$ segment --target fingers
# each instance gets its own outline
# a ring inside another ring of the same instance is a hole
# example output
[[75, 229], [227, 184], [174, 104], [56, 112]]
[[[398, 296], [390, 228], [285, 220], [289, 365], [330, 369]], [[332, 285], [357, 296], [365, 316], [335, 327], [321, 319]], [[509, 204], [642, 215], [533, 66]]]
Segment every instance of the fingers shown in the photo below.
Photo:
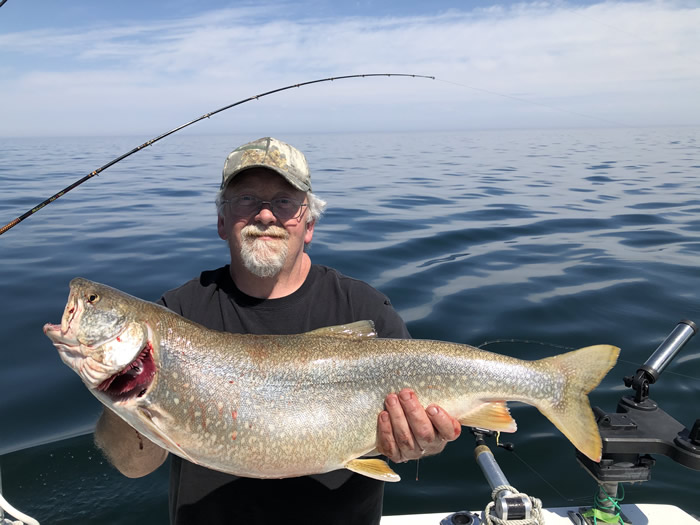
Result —
[[[398, 394], [399, 406], [392, 418], [395, 435], [403, 456], [408, 459], [415, 459], [427, 453], [436, 453], [439, 439], [431, 421], [425, 410], [412, 390], [404, 389]], [[397, 425], [400, 433], [397, 436]], [[443, 450], [443, 444], [438, 450]]]
[[[407, 390], [402, 390], [399, 395], [391, 394], [386, 398], [386, 411], [388, 412], [394, 438], [397, 447], [400, 455], [400, 461], [405, 461], [418, 458], [422, 455], [422, 449], [414, 435], [415, 429], [410, 425], [412, 424], [418, 427], [423, 434], [427, 433], [425, 428], [427, 417], [424, 411], [417, 401], [415, 394]], [[423, 421], [420, 421], [420, 416], [416, 414], [419, 411], [423, 412]], [[426, 425], [431, 426], [428, 420]]]
[[404, 461], [397, 443], [394, 436], [389, 414], [386, 410], [379, 414], [377, 429], [377, 451], [384, 455], [390, 460], [396, 463]]
[[457, 438], [461, 431], [461, 424], [436, 405], [429, 406], [427, 410], [423, 408], [414, 392], [409, 389], [404, 389], [398, 394], [389, 394], [385, 401], [386, 410], [379, 414], [377, 429], [377, 449], [394, 462], [401, 462], [419, 458], [425, 455], [436, 454], [443, 450], [447, 441], [451, 441]]
[[444, 440], [446, 442], [452, 441], [456, 439], [460, 436], [462, 427], [461, 423], [450, 415], [437, 405], [430, 405], [426, 410], [427, 413], [440, 439]]
[[380, 452], [385, 455], [393, 462], [403, 462], [416, 457], [420, 457], [421, 453], [408, 422], [401, 403], [397, 394], [389, 394], [385, 400], [385, 406], [386, 410], [380, 413], [378, 424], [378, 442], [377, 447]]

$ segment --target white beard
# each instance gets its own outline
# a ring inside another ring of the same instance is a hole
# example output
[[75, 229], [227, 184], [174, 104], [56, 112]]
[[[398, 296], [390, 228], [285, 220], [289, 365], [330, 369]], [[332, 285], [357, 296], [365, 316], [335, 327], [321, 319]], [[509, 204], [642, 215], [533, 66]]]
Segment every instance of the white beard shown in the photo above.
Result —
[[[241, 230], [241, 258], [246, 269], [256, 276], [263, 278], [273, 277], [279, 274], [285, 264], [288, 253], [288, 246], [289, 232], [277, 226], [270, 226], [264, 229], [257, 225], [248, 225]], [[263, 235], [277, 238], [274, 240], [261, 240], [257, 238]]]

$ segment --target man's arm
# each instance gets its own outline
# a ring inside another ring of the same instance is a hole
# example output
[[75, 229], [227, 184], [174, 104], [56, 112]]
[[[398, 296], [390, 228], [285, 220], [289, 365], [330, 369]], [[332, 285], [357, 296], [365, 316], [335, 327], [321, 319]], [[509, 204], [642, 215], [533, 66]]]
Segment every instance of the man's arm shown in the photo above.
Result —
[[429, 405], [425, 410], [414, 393], [411, 389], [404, 389], [398, 394], [389, 394], [385, 401], [386, 409], [379, 414], [377, 428], [377, 450], [394, 462], [403, 462], [439, 453], [443, 450], [447, 442], [455, 440], [461, 434], [461, 423], [436, 405]]
[[150, 441], [135, 430], [110, 410], [105, 408], [97, 423], [94, 435], [95, 442], [110, 462], [124, 475], [130, 478], [136, 478], [144, 476], [152, 472], [162, 465], [167, 457], [168, 452]]

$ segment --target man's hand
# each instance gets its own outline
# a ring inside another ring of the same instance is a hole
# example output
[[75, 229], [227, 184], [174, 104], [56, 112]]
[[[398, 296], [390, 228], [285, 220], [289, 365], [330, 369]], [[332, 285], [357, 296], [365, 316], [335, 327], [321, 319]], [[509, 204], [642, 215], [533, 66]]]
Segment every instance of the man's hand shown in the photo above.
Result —
[[461, 424], [437, 405], [429, 405], [425, 410], [414, 393], [411, 389], [404, 389], [398, 394], [389, 394], [385, 401], [386, 410], [379, 413], [377, 429], [377, 450], [394, 462], [403, 462], [420, 458], [426, 455], [437, 454], [443, 450], [447, 442], [452, 441], [461, 434]]

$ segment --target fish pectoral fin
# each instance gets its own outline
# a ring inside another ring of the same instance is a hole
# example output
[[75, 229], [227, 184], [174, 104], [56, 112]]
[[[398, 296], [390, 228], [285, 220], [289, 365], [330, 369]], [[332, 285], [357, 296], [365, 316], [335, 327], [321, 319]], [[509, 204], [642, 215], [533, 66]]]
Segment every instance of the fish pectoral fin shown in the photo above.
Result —
[[338, 337], [356, 340], [361, 339], [377, 338], [373, 321], [369, 320], [364, 320], [342, 325], [330, 326], [321, 328], [307, 332], [303, 335], [312, 336]]
[[467, 426], [484, 428], [490, 430], [508, 432], [515, 432], [517, 429], [517, 424], [510, 414], [509, 410], [505, 401], [501, 400], [485, 402], [467, 414], [458, 419], [462, 425]]
[[345, 466], [347, 469], [362, 475], [385, 482], [396, 482], [400, 481], [400, 476], [393, 471], [385, 461], [378, 459], [355, 459], [348, 462]]
[[149, 410], [140, 407], [137, 411], [139, 418], [149, 430], [153, 436], [160, 440], [166, 449], [175, 454], [195, 464], [199, 464], [195, 460], [190, 457], [182, 448], [163, 432], [161, 430], [158, 426]]

